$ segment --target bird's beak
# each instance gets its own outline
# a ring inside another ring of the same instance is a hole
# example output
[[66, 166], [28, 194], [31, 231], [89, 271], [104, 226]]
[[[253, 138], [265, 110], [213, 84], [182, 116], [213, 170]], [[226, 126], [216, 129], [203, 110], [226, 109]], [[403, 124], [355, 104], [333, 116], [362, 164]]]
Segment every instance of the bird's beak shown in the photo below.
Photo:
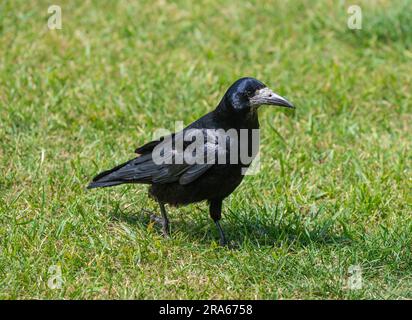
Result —
[[254, 96], [250, 98], [250, 102], [254, 105], [273, 105], [290, 108], [295, 108], [293, 104], [283, 97], [273, 92], [273, 91], [266, 87], [257, 91]]

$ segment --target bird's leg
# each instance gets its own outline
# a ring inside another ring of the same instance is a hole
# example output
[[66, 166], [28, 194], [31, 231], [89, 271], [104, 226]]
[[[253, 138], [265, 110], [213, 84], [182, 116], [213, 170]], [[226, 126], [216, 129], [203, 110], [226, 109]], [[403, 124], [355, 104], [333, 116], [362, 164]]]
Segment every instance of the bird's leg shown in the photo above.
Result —
[[161, 222], [162, 226], [162, 230], [164, 237], [169, 237], [170, 230], [169, 221], [165, 207], [164, 203], [160, 202], [159, 201], [160, 210], [161, 208], [162, 217], [163, 217]]
[[222, 199], [216, 199], [210, 201], [210, 215], [212, 219], [213, 219], [219, 232], [220, 240], [220, 245], [225, 247], [226, 243], [226, 239], [223, 230], [220, 225], [219, 220], [221, 219], [222, 203]]
[[220, 237], [220, 244], [221, 246], [225, 246], [227, 242], [226, 241], [225, 235], [221, 226], [218, 219], [217, 221], [216, 219], [215, 223], [218, 229]]
[[165, 207], [164, 203], [159, 202], [160, 210], [161, 208], [162, 217], [159, 216], [151, 211], [145, 209], [141, 209], [150, 215], [149, 217], [151, 222], [159, 223], [162, 227], [162, 231], [164, 236], [167, 237], [169, 236], [169, 221]]
[[163, 220], [163, 218], [159, 216], [154, 213], [150, 213], [150, 220], [151, 222], [155, 222], [159, 224], [163, 225], [164, 218]]

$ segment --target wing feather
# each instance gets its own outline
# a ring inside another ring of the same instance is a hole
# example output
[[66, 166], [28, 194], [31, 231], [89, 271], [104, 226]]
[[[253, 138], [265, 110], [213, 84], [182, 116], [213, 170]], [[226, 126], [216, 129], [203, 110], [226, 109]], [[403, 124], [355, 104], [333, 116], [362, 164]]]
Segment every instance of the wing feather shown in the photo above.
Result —
[[[218, 140], [215, 136], [210, 139], [209, 135], [205, 129], [201, 132], [207, 141], [200, 150], [200, 154], [197, 160], [203, 160], [192, 164], [182, 161], [184, 163], [178, 163], [175, 160], [180, 158], [184, 160], [183, 153], [191, 142], [183, 141], [183, 134], [178, 133], [159, 140], [150, 142], [135, 150], [140, 156], [121, 165], [98, 176], [96, 182], [103, 183], [130, 183], [134, 182], [143, 183], [156, 183], [160, 184], [176, 182], [177, 181], [182, 185], [186, 185], [191, 183], [197, 179], [214, 166], [216, 162], [212, 158], [226, 151], [226, 146], [218, 146]], [[174, 146], [181, 142], [184, 150], [180, 150], [170, 147], [170, 137]], [[165, 162], [160, 162], [155, 157], [160, 155]]]

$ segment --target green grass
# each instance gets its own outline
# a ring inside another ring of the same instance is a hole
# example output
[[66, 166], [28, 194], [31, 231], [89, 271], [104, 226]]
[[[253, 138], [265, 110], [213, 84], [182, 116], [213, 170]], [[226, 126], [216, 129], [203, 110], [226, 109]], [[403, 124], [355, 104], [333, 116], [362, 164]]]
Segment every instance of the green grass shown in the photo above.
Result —
[[[63, 30], [47, 30], [49, 1], [4, 1], [0, 6], [0, 298], [57, 298], [74, 299], [131, 298], [142, 299], [243, 298], [247, 299], [310, 298], [355, 299], [412, 298], [412, 181], [411, 177], [412, 69], [411, 32], [412, 10], [410, 1], [359, 1], [364, 17], [362, 30], [348, 30], [346, 25], [348, 1], [244, 1], [179, 1], [175, 4], [163, 1], [56, 1], [62, 6]], [[87, 191], [84, 187], [96, 173], [134, 156], [133, 149], [151, 139], [153, 131], [159, 128], [173, 129], [175, 119], [187, 124], [215, 107], [224, 91], [233, 81], [242, 76], [254, 76], [297, 105], [296, 113], [268, 108], [261, 110], [261, 170], [258, 175], [246, 177], [240, 187], [225, 201], [222, 226], [237, 249], [220, 248], [217, 244], [218, 236], [204, 203], [170, 210], [173, 238], [164, 240], [157, 226], [152, 226], [142, 209], [159, 210], [147, 196], [145, 186], [129, 186]], [[351, 265], [362, 267], [363, 289], [348, 290], [346, 283]], [[50, 266], [60, 266], [64, 282], [60, 289], [49, 289]]]

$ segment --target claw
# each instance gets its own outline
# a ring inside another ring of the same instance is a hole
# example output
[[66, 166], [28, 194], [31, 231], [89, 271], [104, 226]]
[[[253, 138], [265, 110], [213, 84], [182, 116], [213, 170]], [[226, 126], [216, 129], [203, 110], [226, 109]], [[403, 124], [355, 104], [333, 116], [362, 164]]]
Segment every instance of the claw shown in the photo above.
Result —
[[164, 224], [164, 220], [163, 218], [156, 215], [152, 213], [150, 216], [150, 221], [153, 222], [154, 222], [158, 223], [162, 225]]
[[167, 238], [170, 236], [169, 233], [169, 223], [168, 219], [163, 218], [148, 210], [144, 209], [142, 211], [147, 212], [145, 213], [149, 214], [150, 222], [160, 224], [162, 227], [162, 232], [164, 237]]

